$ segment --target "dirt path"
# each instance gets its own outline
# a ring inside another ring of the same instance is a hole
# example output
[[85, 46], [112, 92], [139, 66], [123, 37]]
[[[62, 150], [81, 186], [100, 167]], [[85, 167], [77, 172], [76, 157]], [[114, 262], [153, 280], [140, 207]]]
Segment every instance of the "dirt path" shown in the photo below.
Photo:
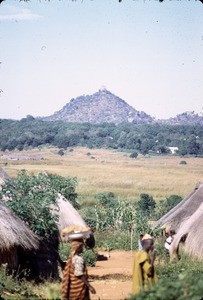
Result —
[[[88, 273], [89, 271], [90, 280], [92, 284], [96, 290], [97, 294], [95, 295], [91, 295], [91, 300], [117, 300], [126, 299], [130, 295], [132, 287], [132, 278], [133, 256], [133, 252], [129, 251], [112, 251], [109, 258], [107, 260], [103, 260], [97, 261], [96, 266], [89, 268]], [[108, 252], [99, 252], [100, 255], [108, 256]]]

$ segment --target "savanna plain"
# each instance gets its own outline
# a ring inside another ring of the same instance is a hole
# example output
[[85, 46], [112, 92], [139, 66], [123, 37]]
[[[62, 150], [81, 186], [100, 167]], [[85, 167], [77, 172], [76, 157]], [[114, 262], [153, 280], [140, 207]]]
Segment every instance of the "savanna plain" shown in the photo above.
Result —
[[[66, 150], [63, 156], [58, 155], [57, 149], [51, 148], [34, 149], [25, 151], [15, 152], [15, 151], [4, 153], [0, 151], [0, 164], [11, 177], [16, 177], [19, 170], [25, 169], [29, 172], [36, 174], [40, 172], [46, 172], [64, 176], [76, 177], [78, 181], [77, 192], [80, 200], [86, 200], [91, 199], [93, 195], [103, 192], [113, 192], [117, 196], [130, 200], [135, 199], [142, 193], [146, 193], [152, 196], [155, 200], [159, 200], [175, 194], [183, 197], [190, 193], [198, 182], [203, 180], [203, 158], [170, 156], [142, 156], [135, 159], [130, 158], [128, 152], [120, 152], [112, 150], [94, 149], [90, 149], [77, 147]], [[180, 164], [184, 160], [187, 164]]]

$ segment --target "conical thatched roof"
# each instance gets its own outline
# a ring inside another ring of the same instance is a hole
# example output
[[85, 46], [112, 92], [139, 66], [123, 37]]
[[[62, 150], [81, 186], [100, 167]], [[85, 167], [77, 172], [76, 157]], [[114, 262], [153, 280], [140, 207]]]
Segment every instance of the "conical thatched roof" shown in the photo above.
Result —
[[0, 251], [3, 252], [9, 252], [11, 248], [12, 249], [18, 247], [20, 247], [27, 250], [36, 249], [38, 246], [38, 238], [28, 227], [28, 226], [15, 215], [14, 214], [9, 207], [7, 207], [1, 200], [0, 202]]
[[166, 231], [170, 230], [171, 229], [176, 231], [177, 232], [182, 224], [189, 219], [192, 214], [198, 209], [203, 202], [203, 185], [202, 183], [198, 183], [192, 193], [189, 195], [184, 199], [177, 205], [161, 218], [155, 223], [155, 227], [157, 226], [161, 226], [166, 229]]
[[182, 239], [186, 237], [183, 248], [185, 253], [192, 257], [200, 259], [203, 259], [203, 240], [202, 236], [203, 232], [203, 202], [200, 206], [193, 214], [180, 228], [174, 239], [174, 240], [171, 245], [170, 253], [172, 258], [177, 252]]
[[0, 167], [0, 185], [1, 185], [7, 180], [11, 180], [10, 176], [4, 171], [2, 167]]
[[71, 226], [75, 225], [87, 227], [87, 225], [76, 209], [73, 206], [70, 202], [61, 195], [59, 195], [57, 199], [58, 207], [59, 207], [58, 214], [59, 218], [58, 225], [59, 230], [61, 233], [61, 230], [69, 226]]

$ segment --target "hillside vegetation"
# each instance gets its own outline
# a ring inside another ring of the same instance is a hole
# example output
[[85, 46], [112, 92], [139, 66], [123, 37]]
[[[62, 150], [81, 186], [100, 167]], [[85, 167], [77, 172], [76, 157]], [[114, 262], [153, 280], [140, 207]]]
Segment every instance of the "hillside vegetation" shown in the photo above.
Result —
[[29, 116], [19, 121], [9, 120], [0, 120], [0, 136], [1, 134], [0, 147], [0, 151], [13, 150], [15, 149], [19, 150], [28, 149], [45, 145], [54, 146], [64, 149], [69, 147], [82, 146], [90, 148], [100, 148], [124, 150], [129, 149], [127, 150], [145, 155], [151, 152], [162, 154], [166, 154], [170, 152], [168, 147], [178, 147], [177, 155], [186, 155], [203, 156], [203, 126], [179, 125], [142, 124], [123, 123], [116, 125], [112, 123], [106, 123], [95, 125], [88, 123], [69, 123], [61, 121], [56, 121], [48, 122]]

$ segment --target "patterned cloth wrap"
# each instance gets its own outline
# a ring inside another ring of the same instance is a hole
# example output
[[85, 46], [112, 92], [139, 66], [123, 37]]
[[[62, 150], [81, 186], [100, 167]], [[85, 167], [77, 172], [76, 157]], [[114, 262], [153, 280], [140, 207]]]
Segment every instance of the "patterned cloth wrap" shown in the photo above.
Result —
[[62, 300], [86, 300], [90, 299], [89, 292], [89, 291], [86, 285], [81, 278], [81, 276], [85, 275], [87, 279], [88, 277], [87, 270], [85, 262], [83, 258], [75, 253], [75, 252], [79, 246], [80, 248], [83, 244], [83, 240], [78, 240], [76, 241], [72, 241], [71, 244], [73, 252], [72, 253], [68, 259], [64, 270], [62, 284]]

